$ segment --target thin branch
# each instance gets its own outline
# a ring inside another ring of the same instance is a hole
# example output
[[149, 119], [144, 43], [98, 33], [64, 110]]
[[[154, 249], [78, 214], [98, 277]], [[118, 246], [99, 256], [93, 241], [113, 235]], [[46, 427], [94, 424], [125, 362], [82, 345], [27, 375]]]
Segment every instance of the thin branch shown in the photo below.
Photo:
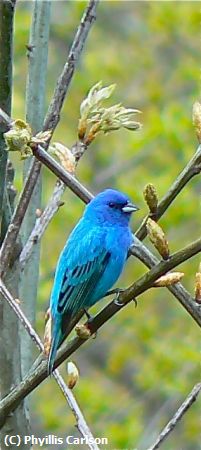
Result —
[[12, 119], [1, 107], [0, 109], [0, 124], [4, 126], [5, 127], [5, 131], [8, 131], [11, 127], [14, 121]]
[[86, 203], [88, 203], [93, 197], [93, 196], [75, 177], [68, 172], [53, 158], [40, 146], [35, 147], [37, 148], [33, 148], [33, 152], [37, 159], [39, 160], [47, 167], [58, 177], [64, 182], [67, 187], [69, 187], [71, 191], [75, 193], [78, 197]]
[[56, 184], [52, 195], [46, 207], [40, 217], [36, 221], [35, 225], [21, 253], [19, 258], [20, 266], [21, 270], [23, 270], [32, 253], [33, 248], [38, 241], [40, 240], [48, 225], [52, 219], [55, 213], [57, 212], [61, 205], [61, 197], [65, 189], [65, 185], [62, 181], [58, 180]]
[[[12, 89], [13, 55], [13, 33], [14, 11], [14, 3], [9, 3], [5, 1], [1, 1], [0, 4], [0, 61], [1, 68], [0, 85], [0, 105], [9, 115], [11, 108]], [[5, 131], [4, 126], [4, 122], [0, 126], [0, 218], [1, 220], [4, 212], [3, 210], [4, 196], [6, 176], [7, 156], [6, 146], [3, 135]]]
[[12, 296], [2, 281], [1, 279], [0, 282], [0, 292], [9, 304], [10, 306], [13, 310], [24, 327], [26, 329], [32, 340], [37, 346], [41, 351], [43, 347], [39, 337], [35, 331], [26, 317], [26, 316], [21, 309], [18, 303]]
[[9, 226], [4, 240], [0, 252], [0, 276], [2, 277], [6, 272], [9, 261], [14, 250], [14, 245], [16, 240], [27, 208], [37, 179], [40, 172], [40, 162], [36, 160], [36, 164], [30, 170], [27, 178], [17, 206], [12, 217], [12, 221]]
[[[197, 323], [201, 325], [201, 309], [199, 309], [194, 299], [190, 294], [183, 286], [181, 283], [177, 283], [174, 285], [166, 287], [178, 300], [181, 304]], [[133, 246], [132, 247], [132, 255], [135, 256], [143, 262], [146, 266], [150, 268], [154, 266], [160, 262], [158, 258], [152, 254], [152, 252], [140, 241], [135, 237]]]
[[[98, 450], [98, 447], [95, 442], [92, 434], [77, 403], [77, 402], [72, 392], [66, 385], [58, 370], [55, 370], [53, 374], [56, 381], [64, 395], [76, 419], [78, 429], [83, 437], [88, 437], [90, 444], [89, 442], [89, 447], [93, 450]], [[0, 279], [0, 292], [15, 313], [22, 324], [27, 331], [29, 335], [32, 340], [36, 345], [41, 352], [44, 352], [44, 347], [39, 337], [33, 328], [18, 304], [14, 299], [2, 281]]]
[[[36, 156], [46, 165], [58, 176], [62, 179], [69, 188], [84, 201], [88, 202], [92, 197], [91, 193], [84, 188], [74, 177], [67, 172], [48, 154], [45, 151], [42, 147], [38, 146], [35, 152]], [[181, 291], [179, 295], [177, 289], [177, 296], [180, 300], [183, 305], [197, 322], [200, 323], [200, 316], [196, 306], [192, 305], [191, 298], [192, 297], [188, 296], [188, 302], [187, 300], [187, 296], [183, 288], [181, 286]], [[170, 290], [175, 294], [172, 290], [176, 288], [173, 285]], [[131, 252], [132, 255], [132, 249]]]
[[[53, 132], [59, 120], [59, 116], [63, 103], [64, 99], [70, 84], [79, 58], [90, 29], [96, 17], [96, 10], [99, 0], [90, 0], [79, 25], [78, 29], [71, 48], [67, 62], [65, 65], [61, 75], [58, 80], [44, 123], [43, 129], [51, 129]], [[14, 217], [10, 226], [0, 253], [0, 259], [1, 263], [0, 270], [0, 276], [3, 276], [9, 263], [14, 246], [22, 221], [27, 209], [33, 190], [39, 176], [41, 168], [41, 165], [39, 161], [34, 159], [31, 165], [28, 177], [21, 195], [19, 203], [14, 213]], [[3, 114], [3, 122], [5, 123], [6, 114]], [[7, 125], [9, 126], [11, 120], [8, 120]]]
[[[113, 301], [108, 304], [101, 312], [96, 315], [90, 323], [90, 330], [93, 335], [98, 329], [131, 301], [138, 296], [147, 290], [152, 287], [153, 283], [161, 276], [178, 265], [201, 251], [201, 238], [183, 249], [172, 255], [169, 260], [160, 262], [128, 288], [121, 293], [118, 300], [122, 304], [117, 304]], [[26, 378], [6, 397], [0, 402], [0, 426], [3, 424], [8, 413], [12, 411], [18, 406], [19, 402], [37, 387], [47, 376], [47, 361], [42, 360], [40, 364], [29, 372]], [[79, 337], [76, 337], [68, 342], [66, 342], [58, 352], [54, 367], [56, 368], [59, 365], [76, 351], [81, 346], [86, 342]], [[201, 326], [201, 313], [199, 317], [194, 316], [196, 323]], [[196, 311], [200, 311], [199, 306], [198, 306]]]
[[[200, 174], [201, 170], [201, 146], [200, 144], [196, 152], [180, 174], [171, 186], [160, 202], [159, 202], [156, 214], [154, 216], [154, 220], [158, 220], [164, 213], [168, 208], [177, 196], [189, 181], [196, 175]], [[140, 240], [143, 240], [147, 234], [146, 229], [147, 216], [142, 223], [139, 229], [137, 230], [136, 235]]]
[[[69, 188], [79, 196], [83, 201], [88, 202], [92, 197], [91, 193], [84, 188], [74, 177], [67, 172], [48, 154], [47, 154], [43, 148], [39, 146], [36, 150], [36, 154], [44, 164], [48, 166], [54, 173], [62, 179]], [[191, 302], [191, 297], [186, 294], [185, 290], [181, 286], [180, 291], [181, 291], [178, 295], [178, 289], [176, 296], [191, 315], [200, 325], [200, 317], [199, 313], [197, 309], [197, 305]], [[175, 286], [172, 286], [170, 289], [175, 296]], [[132, 249], [131, 252], [132, 254]]]
[[53, 95], [44, 124], [44, 130], [54, 129], [58, 123], [60, 118], [60, 113], [66, 93], [71, 81], [77, 65], [79, 59], [85, 43], [92, 25], [96, 19], [96, 12], [99, 0], [90, 0], [86, 8], [77, 30], [76, 34], [69, 53], [67, 61], [59, 78]]
[[[56, 380], [66, 399], [76, 419], [78, 429], [82, 435], [83, 436], [88, 438], [88, 445], [91, 450], [99, 450], [99, 448], [95, 442], [94, 443], [94, 438], [87, 424], [78, 405], [72, 392], [66, 385], [63, 379], [60, 375], [56, 377], [55, 376], [55, 370], [53, 374], [53, 375], [56, 379]], [[58, 375], [58, 371], [56, 368], [56, 372]]]
[[162, 431], [153, 445], [146, 450], [155, 450], [159, 448], [163, 442], [174, 429], [177, 424], [195, 401], [196, 401], [201, 391], [201, 383], [197, 383], [194, 387], [175, 414]]

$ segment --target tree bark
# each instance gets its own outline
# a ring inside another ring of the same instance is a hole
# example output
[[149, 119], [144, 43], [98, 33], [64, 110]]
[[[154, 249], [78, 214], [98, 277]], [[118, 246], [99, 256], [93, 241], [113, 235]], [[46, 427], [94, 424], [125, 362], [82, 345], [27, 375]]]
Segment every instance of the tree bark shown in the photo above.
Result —
[[[18, 384], [21, 380], [20, 348], [19, 331], [19, 322], [16, 316], [1, 296], [0, 299], [0, 346], [1, 350], [0, 355], [0, 386], [1, 398], [9, 393], [13, 386]], [[12, 71], [13, 49], [13, 25], [15, 0], [6, 1], [2, 0], [0, 4], [0, 65], [1, 69], [0, 78], [0, 105], [10, 116], [11, 112], [12, 86]], [[12, 183], [13, 173], [11, 169], [6, 175], [7, 163], [7, 152], [3, 135], [5, 129], [1, 125], [0, 132], [0, 205], [1, 227], [1, 242], [3, 239], [12, 214], [14, 198], [14, 193], [8, 183]], [[13, 414], [8, 417], [1, 431], [1, 450], [6, 449], [5, 438], [6, 434], [13, 435], [20, 434], [22, 435], [29, 434], [29, 423], [28, 412], [25, 408], [23, 401]], [[19, 270], [15, 264], [7, 273], [6, 278], [6, 283], [15, 298], [18, 297]], [[20, 448], [24, 449], [23, 444]]]
[[[29, 63], [26, 93], [26, 120], [31, 126], [34, 134], [41, 130], [43, 125], [45, 109], [46, 78], [47, 70], [48, 46], [49, 35], [50, 13], [51, 0], [45, 0], [43, 1], [35, 0], [33, 7], [32, 22], [28, 50], [28, 57]], [[21, 276], [19, 293], [20, 297], [23, 301], [23, 310], [29, 320], [33, 325], [35, 321], [36, 302], [39, 271], [40, 245], [38, 242], [34, 247], [32, 255]], [[24, 246], [35, 224], [36, 218], [36, 211], [41, 205], [41, 197], [42, 181], [40, 175], [33, 192], [22, 226], [21, 232], [22, 244]], [[32, 342], [24, 327], [21, 327], [22, 368], [23, 377], [30, 368], [32, 363]], [[32, 158], [30, 158], [24, 162], [24, 181], [28, 173]]]

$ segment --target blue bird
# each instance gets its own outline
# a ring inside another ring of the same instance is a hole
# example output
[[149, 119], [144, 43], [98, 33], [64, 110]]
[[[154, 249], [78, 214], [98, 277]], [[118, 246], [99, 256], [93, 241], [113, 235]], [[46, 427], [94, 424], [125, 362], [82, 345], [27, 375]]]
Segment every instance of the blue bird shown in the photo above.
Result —
[[131, 215], [134, 211], [138, 210], [137, 206], [133, 205], [126, 195], [116, 190], [108, 189], [98, 194], [86, 207], [83, 215], [78, 223], [70, 235], [58, 261], [50, 302], [50, 310], [53, 323], [52, 330], [52, 337], [48, 365], [48, 373], [52, 373], [57, 350], [65, 338], [65, 331], [71, 319], [81, 310], [87, 309], [104, 297], [118, 279], [122, 271], [128, 255], [128, 251], [133, 241], [133, 237], [129, 225]]

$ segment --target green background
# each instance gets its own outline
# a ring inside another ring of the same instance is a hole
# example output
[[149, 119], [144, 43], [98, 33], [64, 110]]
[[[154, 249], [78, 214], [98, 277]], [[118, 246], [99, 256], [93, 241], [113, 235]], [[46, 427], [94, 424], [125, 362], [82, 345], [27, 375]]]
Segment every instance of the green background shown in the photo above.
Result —
[[[143, 113], [138, 117], [144, 127], [138, 132], [122, 130], [98, 137], [81, 160], [77, 172], [78, 179], [95, 194], [106, 187], [113, 187], [126, 192], [141, 209], [132, 220], [132, 229], [136, 230], [148, 210], [143, 199], [143, 188], [149, 182], [155, 184], [160, 199], [196, 150], [197, 142], [191, 119], [193, 102], [200, 97], [200, 2], [190, 2], [102, 1], [98, 9], [98, 18], [91, 31], [61, 115], [61, 120], [53, 138], [70, 147], [76, 140], [80, 104], [91, 86], [101, 79], [104, 85], [116, 83], [116, 90], [108, 105], [121, 102], [126, 106], [140, 109]], [[132, 449], [145, 450], [154, 440], [157, 434], [171, 417], [195, 383], [200, 380], [200, 332], [197, 325], [168, 291], [162, 288], [151, 290], [140, 296], [137, 309], [131, 303], [99, 331], [97, 339], [91, 340], [72, 356], [80, 371], [80, 380], [74, 391], [94, 436], [109, 438], [108, 449]], [[38, 295], [36, 328], [42, 337], [44, 329], [44, 314], [47, 308], [57, 259], [68, 235], [82, 213], [84, 205], [67, 188], [64, 198], [65, 204], [54, 218], [43, 238]], [[77, 1], [53, 1], [48, 68], [47, 93], [47, 107], [51, 97], [55, 83], [65, 61], [77, 26], [86, 3]], [[160, 221], [168, 237], [171, 252], [178, 250], [200, 236], [200, 185], [198, 176], [188, 184]], [[53, 380], [47, 380], [32, 394], [32, 428], [35, 435], [55, 434], [61, 437], [70, 434], [78, 436], [74, 419], [69, 408]], [[16, 8], [13, 118], [23, 118], [25, 109], [25, 89], [27, 69], [26, 45], [28, 41], [31, 13], [31, 2], [19, 1]], [[191, 408], [161, 448], [165, 450], [200, 450], [200, 405], [198, 400]], [[144, 265], [131, 257], [118, 286], [127, 286], [145, 272]], [[185, 272], [184, 285], [193, 295], [195, 274], [200, 260], [196, 257], [178, 268]], [[55, 183], [55, 177], [44, 167], [43, 172], [43, 207], [47, 204]], [[16, 171], [15, 185], [20, 191], [22, 166], [18, 156], [14, 156]], [[106, 304], [105, 299], [94, 308], [94, 313]], [[66, 378], [65, 363], [60, 371]], [[67, 447], [54, 445], [54, 449]], [[146, 244], [153, 248], [146, 238]]]

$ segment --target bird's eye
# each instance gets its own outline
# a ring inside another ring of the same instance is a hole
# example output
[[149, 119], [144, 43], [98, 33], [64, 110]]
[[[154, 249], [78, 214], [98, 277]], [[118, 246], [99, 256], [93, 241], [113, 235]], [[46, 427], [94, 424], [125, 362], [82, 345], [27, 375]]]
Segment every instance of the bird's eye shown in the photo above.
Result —
[[114, 208], [115, 206], [116, 205], [112, 202], [110, 202], [109, 205], [110, 208]]

